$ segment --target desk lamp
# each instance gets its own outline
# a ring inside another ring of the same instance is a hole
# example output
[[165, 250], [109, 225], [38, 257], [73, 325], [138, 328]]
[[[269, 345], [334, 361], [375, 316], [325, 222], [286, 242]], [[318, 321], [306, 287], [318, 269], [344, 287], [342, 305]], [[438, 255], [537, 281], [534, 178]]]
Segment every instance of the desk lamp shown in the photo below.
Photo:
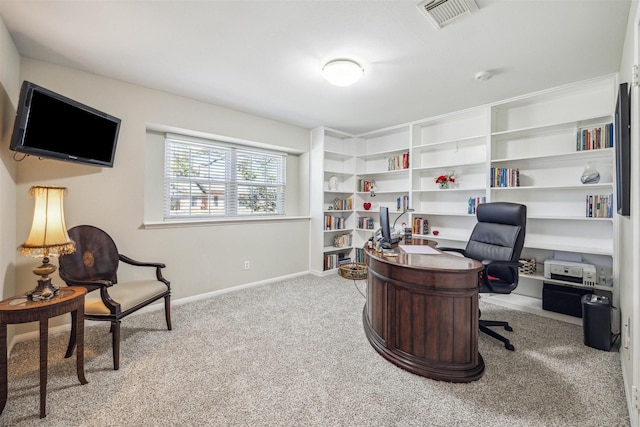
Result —
[[28, 298], [34, 300], [42, 300], [52, 298], [57, 292], [59, 287], [52, 284], [49, 275], [56, 271], [57, 267], [49, 263], [49, 256], [69, 254], [75, 252], [75, 244], [68, 235], [64, 219], [63, 197], [67, 189], [63, 187], [33, 186], [28, 193], [35, 198], [35, 203], [32, 227], [26, 242], [19, 247], [20, 252], [24, 255], [35, 257], [43, 257], [42, 264], [34, 269], [33, 273], [40, 276], [37, 287], [25, 294]]

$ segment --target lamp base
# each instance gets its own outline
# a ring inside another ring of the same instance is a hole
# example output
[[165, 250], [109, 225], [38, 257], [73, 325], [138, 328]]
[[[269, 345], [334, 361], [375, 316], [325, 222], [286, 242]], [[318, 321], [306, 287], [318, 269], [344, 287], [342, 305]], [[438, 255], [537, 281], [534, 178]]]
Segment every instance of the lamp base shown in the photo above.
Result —
[[50, 277], [46, 277], [38, 280], [38, 286], [25, 294], [28, 299], [33, 300], [47, 300], [55, 296], [59, 292], [59, 287], [52, 284]]

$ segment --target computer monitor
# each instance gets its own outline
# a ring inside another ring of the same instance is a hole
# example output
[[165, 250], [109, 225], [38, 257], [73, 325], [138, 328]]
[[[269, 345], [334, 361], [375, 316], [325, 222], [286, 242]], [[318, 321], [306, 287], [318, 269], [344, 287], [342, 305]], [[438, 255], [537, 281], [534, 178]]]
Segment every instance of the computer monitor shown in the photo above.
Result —
[[386, 249], [390, 249], [400, 241], [399, 237], [393, 238], [392, 236], [392, 232], [390, 227], [389, 212], [387, 207], [380, 207], [380, 225], [382, 237], [381, 246]]
[[381, 205], [380, 210], [380, 224], [382, 236], [382, 243], [391, 244], [391, 233], [389, 215], [388, 208]]

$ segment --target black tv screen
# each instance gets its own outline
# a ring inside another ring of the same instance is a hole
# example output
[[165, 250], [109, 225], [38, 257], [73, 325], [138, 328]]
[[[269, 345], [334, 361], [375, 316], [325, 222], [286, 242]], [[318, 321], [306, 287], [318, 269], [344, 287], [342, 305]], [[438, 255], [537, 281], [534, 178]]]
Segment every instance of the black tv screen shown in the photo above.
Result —
[[616, 177], [617, 213], [623, 216], [630, 216], [630, 197], [631, 151], [630, 132], [630, 101], [628, 87], [628, 83], [621, 83], [619, 89], [615, 117], [615, 126], [616, 138], [615, 143]]
[[121, 120], [117, 118], [27, 81], [23, 81], [10, 147], [11, 150], [35, 156], [82, 163], [96, 166], [113, 167], [117, 141]]

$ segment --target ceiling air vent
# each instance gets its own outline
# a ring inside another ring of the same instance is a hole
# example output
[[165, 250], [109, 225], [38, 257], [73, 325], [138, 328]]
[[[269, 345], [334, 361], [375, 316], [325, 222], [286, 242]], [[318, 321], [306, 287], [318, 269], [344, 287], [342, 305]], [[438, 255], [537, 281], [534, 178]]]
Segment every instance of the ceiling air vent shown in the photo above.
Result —
[[429, 21], [438, 29], [450, 23], [461, 16], [476, 11], [478, 7], [474, 0], [425, 0], [417, 6]]

